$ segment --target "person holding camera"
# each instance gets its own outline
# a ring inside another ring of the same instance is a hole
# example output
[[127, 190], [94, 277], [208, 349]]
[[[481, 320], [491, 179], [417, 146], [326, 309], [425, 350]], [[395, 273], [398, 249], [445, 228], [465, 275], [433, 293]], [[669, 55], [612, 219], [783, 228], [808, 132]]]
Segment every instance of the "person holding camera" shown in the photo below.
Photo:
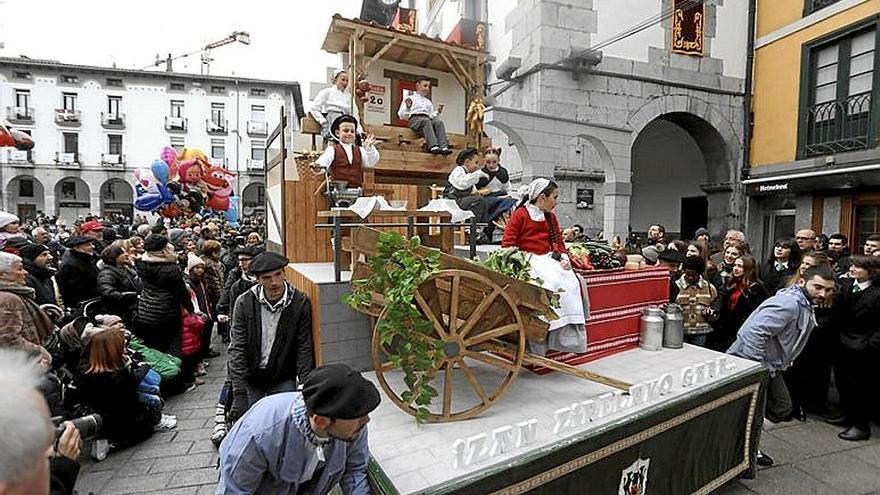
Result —
[[36, 495], [50, 494], [55, 495], [72, 494], [79, 470], [78, 458], [82, 444], [80, 432], [73, 422], [65, 422], [57, 428], [53, 428], [46, 401], [37, 391], [43, 377], [42, 370], [35, 366], [31, 357], [25, 352], [0, 348], [0, 388], [3, 392], [0, 396], [0, 422], [6, 431], [0, 437], [0, 494], [5, 495], [19, 494]]

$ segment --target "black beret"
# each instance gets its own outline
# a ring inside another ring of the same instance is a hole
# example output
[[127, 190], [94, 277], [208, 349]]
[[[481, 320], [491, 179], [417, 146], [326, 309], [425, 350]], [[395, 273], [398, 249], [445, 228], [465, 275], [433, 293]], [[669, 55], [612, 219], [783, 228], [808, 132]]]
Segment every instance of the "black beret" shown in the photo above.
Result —
[[480, 153], [476, 148], [470, 147], [464, 149], [457, 155], [456, 162], [457, 165], [463, 165], [465, 161], [473, 156], [477, 155]]
[[264, 250], [255, 246], [244, 246], [237, 248], [233, 253], [237, 256], [242, 255], [249, 256], [253, 258], [260, 254], [264, 252]]
[[682, 269], [686, 271], [689, 270], [695, 271], [701, 274], [705, 273], [706, 266], [705, 262], [701, 257], [695, 256], [686, 257], [682, 265]]
[[143, 247], [145, 251], [150, 252], [155, 252], [164, 250], [168, 243], [168, 238], [163, 235], [159, 234], [150, 234], [145, 238]]
[[74, 235], [69, 237], [67, 241], [63, 244], [70, 248], [89, 243], [93, 242], [93, 238], [79, 235]]
[[357, 128], [357, 119], [350, 115], [342, 115], [334, 120], [331, 125], [331, 134], [335, 135], [341, 124], [348, 122], [354, 124]]
[[49, 251], [48, 247], [44, 245], [31, 243], [18, 248], [18, 252], [19, 256], [25, 259], [33, 260], [35, 259], [44, 252]]
[[250, 268], [251, 273], [256, 274], [264, 273], [286, 267], [289, 262], [288, 258], [273, 252], [263, 252], [254, 257], [251, 263]]
[[675, 263], [683, 263], [685, 258], [683, 254], [676, 250], [672, 249], [667, 249], [659, 253], [658, 261], [661, 261]]
[[379, 393], [374, 384], [362, 377], [360, 373], [344, 364], [331, 364], [319, 367], [310, 373], [303, 386], [302, 393], [307, 408], [312, 414], [316, 414], [333, 419], [356, 419], [365, 416], [378, 407], [380, 400]]

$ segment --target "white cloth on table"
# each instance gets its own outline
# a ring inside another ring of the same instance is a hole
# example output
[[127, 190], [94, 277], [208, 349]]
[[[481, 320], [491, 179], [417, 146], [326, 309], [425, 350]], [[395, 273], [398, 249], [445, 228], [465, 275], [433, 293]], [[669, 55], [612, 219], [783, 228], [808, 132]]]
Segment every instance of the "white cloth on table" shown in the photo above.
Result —
[[447, 212], [451, 214], [452, 223], [459, 223], [474, 217], [474, 213], [471, 211], [461, 209], [455, 201], [450, 199], [433, 199], [425, 206], [416, 211], [433, 212]]
[[406, 206], [396, 207], [391, 206], [383, 196], [374, 196], [370, 197], [359, 197], [348, 209], [354, 212], [363, 219], [370, 215], [374, 211], [378, 209], [380, 211], [406, 211]]
[[560, 308], [553, 309], [560, 318], [549, 322], [550, 331], [546, 342], [542, 345], [530, 345], [530, 349], [539, 353], [546, 352], [547, 348], [560, 351], [579, 353], [587, 352], [587, 337], [585, 328], [587, 309], [581, 291], [581, 282], [575, 273], [571, 270], [565, 270], [561, 267], [560, 262], [556, 260], [549, 253], [544, 255], [530, 255], [530, 276], [542, 279], [544, 288], [556, 292], [563, 290], [560, 294]]
[[[431, 118], [437, 117], [438, 113], [430, 99], [423, 96], [416, 92], [414, 92], [409, 96], [402, 99], [398, 114], [399, 119], [409, 119], [412, 115], [419, 114], [424, 114]], [[412, 102], [412, 106], [407, 109], [406, 102], [406, 98], [410, 98]]]

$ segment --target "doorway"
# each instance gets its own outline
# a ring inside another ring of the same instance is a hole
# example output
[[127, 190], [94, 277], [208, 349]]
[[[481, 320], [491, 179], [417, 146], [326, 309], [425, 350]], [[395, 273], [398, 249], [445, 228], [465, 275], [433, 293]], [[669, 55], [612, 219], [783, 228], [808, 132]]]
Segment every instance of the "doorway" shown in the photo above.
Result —
[[776, 240], [783, 238], [788, 238], [792, 237], [795, 230], [795, 217], [796, 211], [792, 209], [770, 211], [766, 213], [763, 220], [763, 227], [762, 252], [760, 255], [762, 258], [769, 257], [773, 250]]
[[705, 195], [695, 197], [681, 197], [680, 232], [679, 239], [691, 239], [694, 235], [695, 231], [700, 228], [707, 228], [708, 218], [708, 199]]

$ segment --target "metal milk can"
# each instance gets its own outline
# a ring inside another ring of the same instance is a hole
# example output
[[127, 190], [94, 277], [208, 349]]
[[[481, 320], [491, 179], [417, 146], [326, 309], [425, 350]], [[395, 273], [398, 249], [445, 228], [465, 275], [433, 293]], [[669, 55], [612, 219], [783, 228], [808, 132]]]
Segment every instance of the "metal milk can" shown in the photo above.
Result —
[[664, 323], [663, 312], [658, 306], [652, 306], [643, 309], [640, 323], [639, 344], [642, 349], [652, 351], [656, 351], [662, 348], [663, 341]]
[[677, 349], [683, 348], [684, 317], [682, 307], [674, 303], [666, 304], [665, 321], [663, 335], [663, 340], [662, 344], [664, 348]]

